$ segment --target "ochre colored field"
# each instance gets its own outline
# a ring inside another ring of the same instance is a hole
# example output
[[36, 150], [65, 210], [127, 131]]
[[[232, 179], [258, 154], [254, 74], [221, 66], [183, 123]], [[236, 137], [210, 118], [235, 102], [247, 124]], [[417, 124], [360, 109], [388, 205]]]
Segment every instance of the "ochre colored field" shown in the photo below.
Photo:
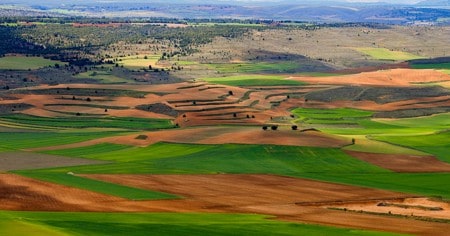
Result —
[[337, 201], [342, 203], [349, 202], [372, 202], [377, 199], [381, 201], [404, 199], [412, 196], [394, 192], [335, 184], [309, 180], [267, 175], [87, 175], [87, 177], [140, 188], [156, 190], [184, 196], [186, 198], [179, 200], [133, 201], [30, 179], [12, 174], [2, 174], [0, 180], [0, 187], [1, 191], [0, 208], [4, 210], [49, 211], [143, 212], [206, 212], [239, 213], [256, 213], [273, 215], [285, 220], [300, 222], [306, 222], [348, 227], [417, 234], [445, 235], [450, 229], [450, 224], [421, 221], [409, 219], [331, 210], [323, 207], [324, 202], [330, 205]]
[[386, 70], [371, 72], [365, 72], [357, 74], [340, 76], [318, 77], [291, 77], [291, 79], [314, 84], [327, 84], [350, 85], [364, 85], [387, 86], [410, 86], [416, 83], [422, 83], [441, 82], [450, 81], [450, 76], [432, 69], [425, 70], [405, 69], [393, 69], [391, 70]]

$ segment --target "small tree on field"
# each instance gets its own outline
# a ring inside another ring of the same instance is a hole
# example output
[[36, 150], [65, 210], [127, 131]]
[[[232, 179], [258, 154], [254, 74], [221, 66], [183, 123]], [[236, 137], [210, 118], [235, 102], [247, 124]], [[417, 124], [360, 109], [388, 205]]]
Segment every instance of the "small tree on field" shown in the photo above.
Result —
[[265, 132], [268, 128], [267, 126], [263, 126], [262, 128]]
[[275, 131], [276, 129], [277, 131], [278, 127], [277, 125], [273, 125], [272, 124], [271, 129]]
[[298, 128], [298, 126], [296, 125], [292, 125], [291, 129], [292, 127], [292, 130], [297, 130]]

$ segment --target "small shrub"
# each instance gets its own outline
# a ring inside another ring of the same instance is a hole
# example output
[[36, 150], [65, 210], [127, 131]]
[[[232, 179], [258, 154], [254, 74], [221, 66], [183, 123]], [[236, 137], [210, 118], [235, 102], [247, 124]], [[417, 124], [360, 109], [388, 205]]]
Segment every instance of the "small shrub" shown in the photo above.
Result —
[[297, 125], [293, 125], [291, 126], [292, 130], [298, 130], [298, 126]]
[[146, 135], [139, 135], [134, 139], [143, 140], [145, 140], [149, 137]]
[[273, 125], [272, 124], [271, 129], [275, 131], [276, 129], [277, 131], [278, 127], [277, 125]]
[[265, 132], [268, 128], [267, 126], [263, 126], [262, 128]]

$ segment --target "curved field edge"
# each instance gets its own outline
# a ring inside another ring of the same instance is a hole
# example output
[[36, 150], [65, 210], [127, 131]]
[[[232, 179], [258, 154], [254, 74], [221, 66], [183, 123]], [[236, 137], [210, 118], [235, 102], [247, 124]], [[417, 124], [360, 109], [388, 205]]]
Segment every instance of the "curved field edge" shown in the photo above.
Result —
[[83, 189], [91, 191], [110, 195], [132, 200], [146, 200], [169, 199], [178, 199], [181, 197], [171, 194], [137, 188], [115, 184], [111, 183], [82, 177], [74, 175], [71, 173], [44, 173], [34, 172], [18, 171], [17, 173], [27, 177], [49, 182], [60, 184], [67, 186]]
[[312, 179], [330, 182], [382, 189], [428, 196], [435, 196], [450, 199], [450, 191], [447, 187], [446, 183], [450, 182], [450, 173], [423, 173], [413, 174], [395, 173], [349, 156], [340, 149], [334, 148], [320, 148], [289, 146], [263, 145], [237, 145], [233, 144], [219, 145], [179, 144], [167, 143], [159, 143], [146, 147], [131, 147], [109, 152], [103, 152], [97, 151], [109, 145], [113, 148], [118, 148], [113, 144], [103, 144], [99, 146], [52, 151], [46, 153], [111, 161], [116, 162], [111, 164], [38, 170], [32, 172], [53, 173], [66, 173], [70, 171], [79, 174], [94, 174], [98, 173], [111, 174], [218, 174], [222, 173], [235, 174], [271, 174]]
[[[294, 223], [271, 220], [271, 216], [254, 214], [224, 214], [202, 213], [72, 213], [50, 212], [14, 212], [0, 211], [0, 226], [6, 225], [7, 228], [0, 227], [1, 234], [27, 235], [34, 236], [47, 235], [51, 236], [70, 235], [147, 235], [151, 232], [151, 235], [222, 235], [366, 235], [370, 236], [399, 235], [391, 233], [324, 226], [310, 224]], [[34, 229], [42, 229], [40, 231]]]
[[0, 116], [0, 121], [9, 122], [25, 128], [29, 126], [34, 127], [34, 126], [44, 128], [55, 128], [59, 129], [70, 128], [78, 129], [85, 128], [113, 128], [135, 130], [148, 130], [174, 128], [174, 126], [170, 120], [162, 119], [138, 118], [132, 117], [57, 117], [42, 117], [19, 114], [12, 114], [10, 115], [6, 115]]
[[404, 146], [432, 154], [442, 161], [450, 163], [450, 131], [446, 131], [444, 132], [439, 132], [431, 134], [421, 135], [403, 135], [379, 136], [373, 137], [377, 140], [390, 143], [396, 145]]
[[24, 130], [24, 132], [0, 132], [0, 140], [8, 140], [8, 142], [0, 142], [0, 151], [8, 151], [24, 149], [29, 149], [34, 148], [68, 144], [86, 141], [115, 135], [124, 134], [124, 132], [112, 131], [103, 131], [105, 132], [94, 131], [78, 130], [62, 132], [42, 132], [30, 131]]

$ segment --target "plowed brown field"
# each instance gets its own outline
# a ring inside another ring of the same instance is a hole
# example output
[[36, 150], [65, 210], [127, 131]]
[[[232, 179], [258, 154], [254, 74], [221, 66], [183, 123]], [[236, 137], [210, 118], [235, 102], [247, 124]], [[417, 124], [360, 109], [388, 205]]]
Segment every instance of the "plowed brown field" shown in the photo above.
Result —
[[290, 79], [311, 83], [316, 84], [350, 85], [365, 85], [388, 86], [409, 86], [418, 83], [426, 83], [450, 81], [450, 76], [446, 74], [433, 70], [398, 69], [393, 69], [391, 70], [369, 72], [365, 72], [357, 74], [340, 76], [320, 77], [290, 77]]
[[352, 151], [345, 151], [350, 155], [359, 159], [381, 167], [387, 169], [397, 172], [419, 172], [450, 172], [450, 164], [443, 162], [432, 156], [419, 156], [409, 155], [387, 154], [381, 154], [371, 153]]
[[405, 194], [387, 191], [294, 178], [269, 175], [85, 175], [85, 177], [146, 189], [161, 191], [176, 194], [184, 197], [184, 199], [172, 200], [140, 201], [134, 201], [31, 179], [11, 174], [0, 174], [0, 210], [49, 211], [83, 211], [106, 212], [213, 212], [236, 213], [256, 213], [273, 215], [280, 219], [299, 222], [319, 223], [329, 225], [406, 233], [426, 235], [446, 235], [450, 229], [450, 224], [422, 221], [411, 219], [333, 210], [324, 207], [324, 202], [333, 207], [333, 202], [338, 202], [343, 204], [347, 202], [402, 201], [411, 197]]

